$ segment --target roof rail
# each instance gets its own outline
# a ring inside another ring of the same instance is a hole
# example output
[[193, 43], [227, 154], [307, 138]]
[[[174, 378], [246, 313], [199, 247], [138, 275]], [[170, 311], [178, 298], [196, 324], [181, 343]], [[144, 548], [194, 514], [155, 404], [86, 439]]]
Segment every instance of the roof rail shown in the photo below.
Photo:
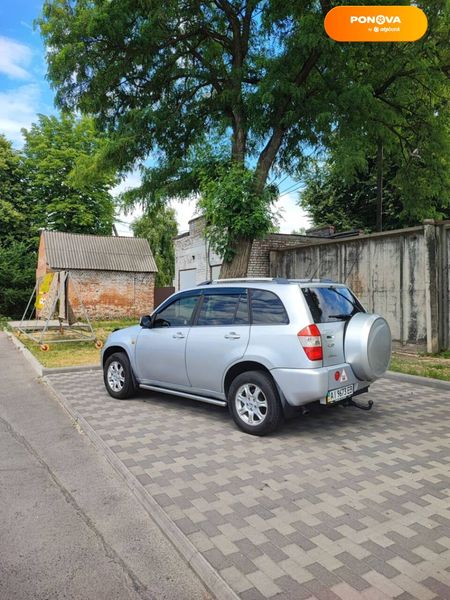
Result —
[[296, 278], [294, 279], [289, 280], [293, 282], [308, 283], [330, 283], [334, 284], [338, 282], [328, 278]]
[[252, 282], [264, 281], [277, 283], [284, 284], [289, 283], [289, 280], [285, 278], [275, 277], [276, 278], [268, 277], [245, 277], [241, 278], [234, 278], [218, 279], [213, 281], [214, 284], [219, 283], [245, 282], [247, 281]]
[[269, 282], [281, 284], [286, 284], [298, 282], [305, 283], [336, 283], [335, 281], [329, 278], [294, 278], [290, 279], [282, 277], [244, 277], [242, 278], [228, 278], [212, 280], [207, 280], [197, 284], [197, 287], [207, 285], [224, 283], [247, 282], [256, 282], [260, 281], [265, 282]]

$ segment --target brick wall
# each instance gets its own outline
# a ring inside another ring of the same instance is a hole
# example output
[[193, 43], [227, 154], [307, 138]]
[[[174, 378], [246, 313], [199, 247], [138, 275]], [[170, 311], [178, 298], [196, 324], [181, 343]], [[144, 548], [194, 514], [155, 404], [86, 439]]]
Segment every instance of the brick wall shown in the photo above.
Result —
[[69, 276], [69, 301], [75, 314], [81, 316], [79, 303], [75, 296], [79, 295], [90, 318], [97, 319], [101, 318], [106, 319], [129, 317], [137, 317], [152, 312], [154, 305], [154, 291], [155, 275], [150, 273], [134, 273], [103, 271], [82, 271], [72, 270]]
[[269, 255], [271, 250], [277, 250], [310, 243], [304, 236], [292, 234], [271, 234], [263, 239], [254, 241], [251, 250], [247, 275], [250, 277], [270, 277], [270, 268]]
[[45, 275], [47, 273], [52, 271], [47, 267], [45, 249], [45, 243], [44, 236], [41, 234], [40, 239], [38, 254], [38, 260], [36, 272], [36, 278], [37, 280]]

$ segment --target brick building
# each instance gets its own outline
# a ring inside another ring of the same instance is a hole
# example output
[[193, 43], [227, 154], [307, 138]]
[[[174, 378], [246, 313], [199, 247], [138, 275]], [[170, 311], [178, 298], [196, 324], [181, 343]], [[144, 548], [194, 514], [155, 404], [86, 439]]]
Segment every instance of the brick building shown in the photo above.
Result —
[[69, 273], [61, 298], [64, 300], [59, 308], [60, 316], [68, 319], [70, 312], [76, 315], [80, 308], [80, 298], [90, 318], [113, 318], [134, 317], [151, 312], [154, 306], [154, 288], [157, 269], [148, 241], [140, 238], [99, 236], [48, 231], [41, 231], [36, 278], [39, 285], [47, 273]]
[[[222, 260], [211, 248], [204, 236], [204, 230], [205, 222], [204, 217], [200, 216], [189, 221], [189, 231], [175, 237], [174, 241], [175, 247], [175, 274], [174, 287], [178, 290], [193, 286], [203, 281], [218, 278]], [[274, 233], [267, 236], [263, 239], [254, 240], [252, 245], [247, 276], [252, 277], [269, 277], [269, 256], [271, 250], [277, 250], [303, 244], [309, 244], [314, 236]]]

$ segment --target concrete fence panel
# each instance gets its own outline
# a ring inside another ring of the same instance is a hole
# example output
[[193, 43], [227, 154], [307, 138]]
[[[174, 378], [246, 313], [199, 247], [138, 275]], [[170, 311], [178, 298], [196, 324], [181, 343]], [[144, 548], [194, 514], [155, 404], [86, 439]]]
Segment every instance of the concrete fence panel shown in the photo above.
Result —
[[427, 220], [423, 226], [356, 237], [320, 241], [287, 249], [273, 250], [270, 254], [270, 275], [274, 277], [302, 278], [328, 278], [338, 282], [346, 282], [360, 299], [368, 311], [381, 314], [387, 319], [391, 328], [394, 341], [399, 345], [435, 352], [449, 345], [449, 280], [448, 267], [450, 252], [450, 222], [435, 223]]

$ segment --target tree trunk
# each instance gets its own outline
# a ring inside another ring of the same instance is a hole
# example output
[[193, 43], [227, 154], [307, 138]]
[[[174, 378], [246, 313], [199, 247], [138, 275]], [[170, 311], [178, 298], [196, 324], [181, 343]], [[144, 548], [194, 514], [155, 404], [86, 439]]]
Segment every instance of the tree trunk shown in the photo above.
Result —
[[239, 110], [233, 108], [233, 125], [232, 144], [231, 157], [233, 162], [236, 163], [244, 164], [246, 152], [246, 142], [247, 134], [245, 127], [244, 120]]
[[252, 244], [252, 240], [238, 239], [234, 245], [235, 255], [231, 262], [222, 264], [220, 272], [220, 279], [229, 278], [239, 278], [247, 276], [248, 266]]

